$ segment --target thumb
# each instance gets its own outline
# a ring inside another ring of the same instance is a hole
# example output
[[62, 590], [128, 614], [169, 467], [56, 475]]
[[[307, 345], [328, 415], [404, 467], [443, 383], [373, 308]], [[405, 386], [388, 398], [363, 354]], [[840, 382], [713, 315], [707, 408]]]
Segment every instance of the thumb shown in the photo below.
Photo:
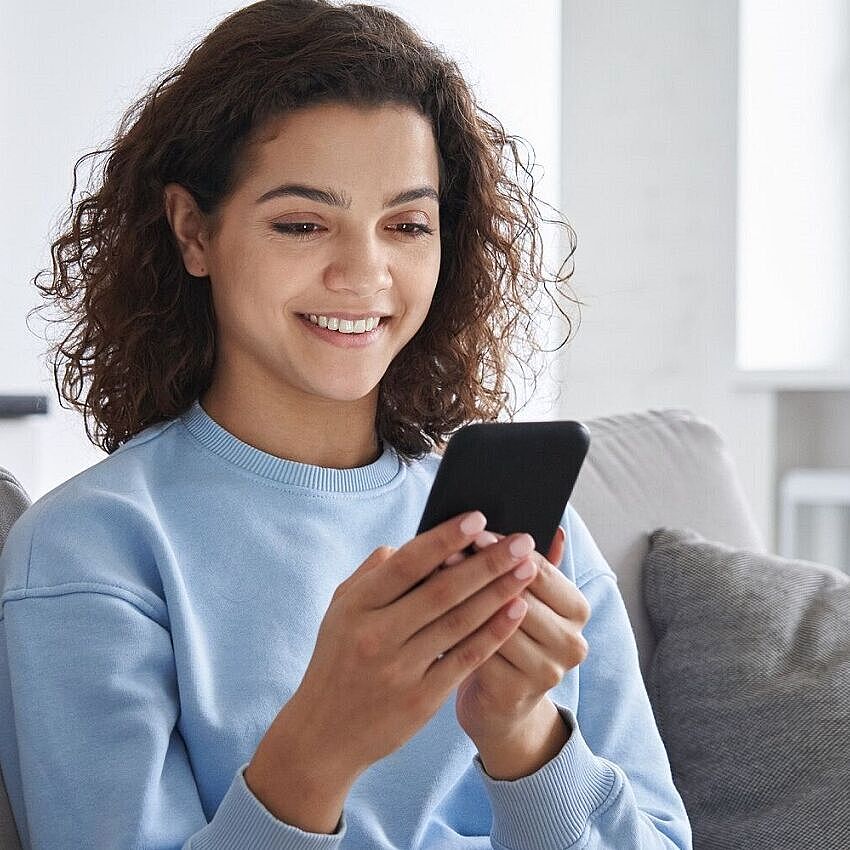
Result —
[[338, 585], [333, 596], [338, 597], [342, 595], [356, 582], [376, 568], [386, 562], [398, 549], [387, 545], [382, 545], [373, 551], [357, 568], [351, 575]]
[[565, 549], [565, 543], [566, 533], [562, 526], [559, 525], [554, 536], [547, 556], [547, 560], [554, 565], [558, 566], [562, 560]]
[[386, 545], [382, 545], [373, 551], [360, 565], [350, 577], [346, 581], [365, 575], [382, 564], [398, 550], [394, 547]]

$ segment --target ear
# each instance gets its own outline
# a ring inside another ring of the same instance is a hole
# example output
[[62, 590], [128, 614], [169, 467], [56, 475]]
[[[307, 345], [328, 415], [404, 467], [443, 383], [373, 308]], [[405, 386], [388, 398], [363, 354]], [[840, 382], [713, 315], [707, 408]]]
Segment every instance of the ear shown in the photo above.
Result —
[[178, 183], [168, 183], [163, 190], [163, 202], [167, 219], [179, 248], [184, 266], [188, 274], [198, 277], [206, 277], [209, 273], [208, 264], [205, 257], [207, 242], [204, 217], [190, 192]]

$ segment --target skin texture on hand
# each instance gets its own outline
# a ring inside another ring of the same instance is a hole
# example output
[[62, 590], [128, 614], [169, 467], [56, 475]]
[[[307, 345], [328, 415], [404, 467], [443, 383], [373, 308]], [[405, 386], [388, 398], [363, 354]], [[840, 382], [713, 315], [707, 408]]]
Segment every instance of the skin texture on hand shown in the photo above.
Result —
[[551, 699], [547, 696], [541, 702], [524, 727], [517, 731], [515, 737], [498, 741], [492, 746], [488, 743], [477, 744], [484, 768], [491, 778], [499, 780], [515, 780], [536, 772], [559, 753], [570, 738], [571, 731], [566, 724]]

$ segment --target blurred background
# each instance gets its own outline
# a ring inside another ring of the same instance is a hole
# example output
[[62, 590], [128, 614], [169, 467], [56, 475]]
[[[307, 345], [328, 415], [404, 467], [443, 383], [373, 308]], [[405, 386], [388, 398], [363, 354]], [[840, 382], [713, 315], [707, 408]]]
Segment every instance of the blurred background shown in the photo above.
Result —
[[[517, 419], [578, 419], [662, 407], [687, 408], [717, 426], [728, 443], [765, 540], [773, 551], [848, 568], [850, 558], [850, 4], [845, 0], [739, 0], [597, 0], [464, 0], [377, 3], [398, 13], [457, 60], [483, 106], [533, 149], [536, 197], [562, 212], [578, 238], [569, 287], [585, 303], [577, 333], [566, 346], [548, 356], [548, 366]], [[41, 300], [31, 280], [39, 269], [52, 267], [49, 246], [69, 208], [74, 161], [109, 142], [123, 112], [164, 69], [177, 65], [211, 28], [244, 3], [81, 0], [77, 3], [0, 1], [0, 165], [4, 197], [0, 217], [0, 464], [18, 477], [34, 501], [107, 455], [88, 441], [80, 414], [61, 408], [46, 359], [46, 321], [25, 314]], [[561, 230], [546, 230], [546, 267], [555, 271], [569, 250]], [[549, 348], [556, 349], [567, 329], [553, 322]], [[91, 173], [92, 159], [78, 171], [77, 198]]]

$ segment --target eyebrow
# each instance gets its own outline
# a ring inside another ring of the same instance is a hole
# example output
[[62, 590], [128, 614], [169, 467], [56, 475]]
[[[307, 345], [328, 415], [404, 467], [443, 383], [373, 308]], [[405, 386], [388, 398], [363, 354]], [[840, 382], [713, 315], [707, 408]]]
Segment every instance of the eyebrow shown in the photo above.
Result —
[[[290, 196], [301, 197], [312, 201], [346, 209], [350, 209], [352, 200], [343, 193], [333, 189], [312, 187], [301, 184], [284, 184], [265, 193], [257, 199], [256, 204], [260, 204], [275, 198]], [[439, 203], [439, 197], [437, 192], [430, 184], [408, 189], [385, 201], [384, 209], [424, 198], [429, 198]]]

